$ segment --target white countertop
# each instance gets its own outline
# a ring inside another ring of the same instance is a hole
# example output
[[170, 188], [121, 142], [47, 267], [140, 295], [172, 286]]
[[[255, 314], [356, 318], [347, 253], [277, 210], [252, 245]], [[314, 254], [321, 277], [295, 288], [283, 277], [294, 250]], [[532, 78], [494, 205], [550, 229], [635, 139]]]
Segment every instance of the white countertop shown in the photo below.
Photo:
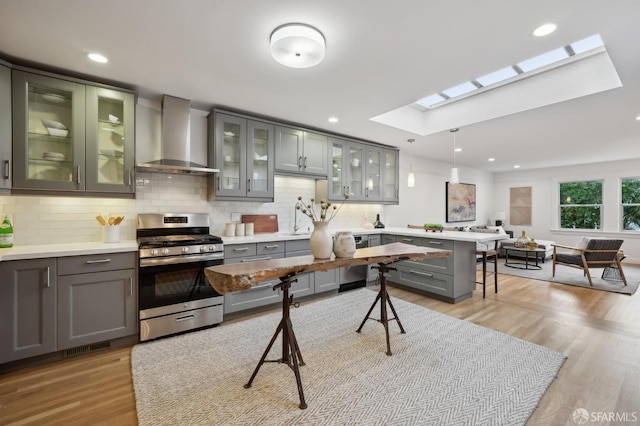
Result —
[[[491, 233], [484, 233], [453, 231], [433, 232], [427, 232], [422, 229], [415, 229], [395, 227], [388, 227], [386, 228], [370, 229], [360, 228], [331, 230], [330, 232], [334, 234], [338, 232], [348, 231], [358, 235], [366, 235], [387, 234], [418, 237], [425, 237], [457, 241], [480, 242], [494, 241], [497, 239], [502, 239], [509, 238], [508, 234], [502, 235]], [[229, 245], [268, 242], [273, 241], [302, 240], [310, 238], [311, 233], [301, 234], [296, 234], [283, 232], [277, 233], [262, 233], [251, 236], [232, 237], [222, 236], [224, 244]]]
[[32, 259], [71, 256], [123, 252], [133, 252], [138, 251], [138, 243], [134, 240], [128, 240], [115, 243], [92, 242], [80, 243], [67, 243], [40, 245], [15, 246], [11, 248], [0, 248], [0, 261]]
[[[31, 259], [95, 254], [125, 252], [133, 252], [138, 250], [138, 244], [134, 239], [115, 243], [92, 242], [80, 243], [67, 243], [40, 245], [15, 246], [11, 248], [0, 248], [0, 261]], [[361, 235], [387, 234], [418, 237], [423, 237], [456, 241], [479, 242], [493, 241], [497, 239], [508, 238], [508, 235], [501, 235], [489, 233], [462, 232], [458, 231], [426, 232], [421, 229], [414, 229], [395, 227], [388, 227], [383, 229], [372, 229], [358, 228], [347, 230], [332, 230], [332, 233], [347, 231]], [[239, 237], [222, 237], [224, 244], [230, 245], [276, 241], [303, 240], [310, 238], [310, 233], [302, 234], [295, 234], [284, 232], [277, 233], [265, 233]]]

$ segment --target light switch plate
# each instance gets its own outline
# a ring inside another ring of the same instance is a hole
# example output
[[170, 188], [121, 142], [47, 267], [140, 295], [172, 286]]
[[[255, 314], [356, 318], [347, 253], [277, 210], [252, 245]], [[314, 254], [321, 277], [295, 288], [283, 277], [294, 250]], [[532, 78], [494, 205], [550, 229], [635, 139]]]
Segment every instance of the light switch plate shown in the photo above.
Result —
[[241, 220], [241, 213], [237, 212], [233, 212], [232, 214], [231, 212], [231, 221], [234, 222], [240, 222]]

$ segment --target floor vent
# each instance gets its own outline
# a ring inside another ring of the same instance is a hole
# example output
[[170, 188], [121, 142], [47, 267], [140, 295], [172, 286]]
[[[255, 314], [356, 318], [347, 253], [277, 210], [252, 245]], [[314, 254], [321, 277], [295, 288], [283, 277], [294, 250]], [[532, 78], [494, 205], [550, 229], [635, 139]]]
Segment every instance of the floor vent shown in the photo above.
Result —
[[111, 342], [100, 342], [102, 343], [91, 344], [78, 347], [66, 350], [64, 354], [65, 358], [70, 357], [78, 356], [87, 353], [95, 351], [107, 349], [111, 348]]

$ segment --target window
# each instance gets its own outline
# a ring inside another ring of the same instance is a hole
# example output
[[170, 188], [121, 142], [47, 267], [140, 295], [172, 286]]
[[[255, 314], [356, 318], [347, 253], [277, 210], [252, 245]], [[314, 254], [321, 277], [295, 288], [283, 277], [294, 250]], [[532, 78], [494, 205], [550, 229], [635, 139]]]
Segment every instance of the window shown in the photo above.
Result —
[[621, 191], [622, 213], [622, 229], [626, 231], [640, 231], [640, 178], [626, 178], [621, 180]]
[[560, 207], [560, 227], [566, 229], [600, 229], [602, 222], [602, 181], [584, 181], [580, 182], [570, 182], [560, 183], [559, 193], [560, 195], [559, 203]]

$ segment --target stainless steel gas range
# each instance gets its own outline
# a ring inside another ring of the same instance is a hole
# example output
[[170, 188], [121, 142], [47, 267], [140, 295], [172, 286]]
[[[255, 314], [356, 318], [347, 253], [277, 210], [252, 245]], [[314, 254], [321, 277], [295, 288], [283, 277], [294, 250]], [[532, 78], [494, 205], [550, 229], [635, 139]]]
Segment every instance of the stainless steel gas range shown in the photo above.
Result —
[[164, 214], [138, 214], [137, 238], [139, 247], [139, 298], [140, 340], [143, 341], [221, 323], [223, 319], [223, 297], [214, 291], [204, 275], [204, 268], [225, 263], [222, 238], [209, 234], [209, 214], [196, 214], [166, 213]]

